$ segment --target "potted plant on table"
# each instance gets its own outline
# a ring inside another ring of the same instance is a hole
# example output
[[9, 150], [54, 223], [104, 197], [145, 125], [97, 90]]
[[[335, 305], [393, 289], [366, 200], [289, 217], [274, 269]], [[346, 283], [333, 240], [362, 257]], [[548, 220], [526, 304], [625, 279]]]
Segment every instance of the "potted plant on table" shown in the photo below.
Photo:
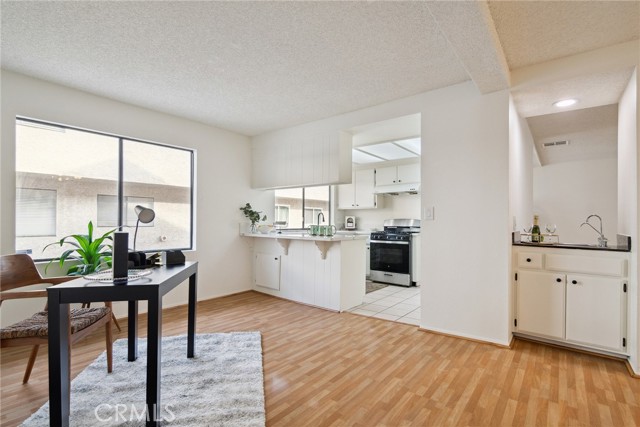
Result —
[[262, 211], [257, 211], [253, 209], [250, 203], [246, 203], [244, 207], [239, 208], [243, 213], [251, 222], [251, 226], [250, 230], [252, 234], [257, 232], [257, 223], [262, 220], [262, 221], [266, 221], [267, 217], [265, 214], [261, 219], [260, 213], [261, 215]]
[[65, 261], [77, 261], [67, 270], [66, 274], [70, 276], [78, 276], [90, 274], [103, 269], [111, 267], [113, 246], [113, 234], [117, 229], [111, 230], [99, 237], [94, 239], [93, 233], [94, 229], [92, 222], [88, 221], [88, 234], [72, 234], [48, 245], [44, 249], [54, 245], [63, 246], [65, 243], [74, 247], [71, 249], [65, 250], [59, 258], [55, 258], [51, 260], [45, 269], [45, 272], [54, 261], [59, 261], [60, 267], [64, 267]]

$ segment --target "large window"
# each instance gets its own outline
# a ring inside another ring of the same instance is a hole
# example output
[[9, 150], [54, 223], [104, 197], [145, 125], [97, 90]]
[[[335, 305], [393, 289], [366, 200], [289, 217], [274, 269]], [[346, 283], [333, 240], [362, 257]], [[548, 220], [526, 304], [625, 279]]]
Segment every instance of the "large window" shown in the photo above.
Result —
[[59, 256], [66, 247], [53, 246], [43, 250], [46, 245], [70, 234], [86, 233], [88, 221], [92, 221], [96, 229], [93, 235], [100, 235], [117, 227], [130, 232], [130, 246], [133, 246], [133, 234], [137, 219], [134, 209], [138, 204], [156, 211], [155, 220], [148, 224], [140, 224], [136, 245], [137, 250], [191, 249], [193, 239], [193, 170], [194, 154], [191, 150], [54, 124], [19, 118], [16, 123], [16, 251], [30, 253], [34, 259], [45, 259]]
[[286, 228], [305, 228], [312, 224], [316, 224], [319, 218], [321, 223], [331, 224], [330, 207], [330, 186], [320, 186], [316, 187], [305, 187], [289, 189], [275, 190], [275, 211], [276, 221], [286, 221]]

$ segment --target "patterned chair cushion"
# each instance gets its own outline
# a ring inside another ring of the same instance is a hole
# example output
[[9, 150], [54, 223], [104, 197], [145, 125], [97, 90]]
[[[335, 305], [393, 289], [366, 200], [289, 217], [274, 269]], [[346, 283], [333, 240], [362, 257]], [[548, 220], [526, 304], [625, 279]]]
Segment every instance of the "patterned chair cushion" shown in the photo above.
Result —
[[[48, 312], [44, 311], [35, 314], [30, 318], [19, 322], [4, 328], [0, 329], [0, 338], [3, 339], [37, 337], [44, 337], [48, 336]], [[71, 333], [73, 334], [93, 324], [105, 316], [110, 315], [111, 311], [109, 307], [101, 307], [97, 308], [79, 308], [71, 310]]]

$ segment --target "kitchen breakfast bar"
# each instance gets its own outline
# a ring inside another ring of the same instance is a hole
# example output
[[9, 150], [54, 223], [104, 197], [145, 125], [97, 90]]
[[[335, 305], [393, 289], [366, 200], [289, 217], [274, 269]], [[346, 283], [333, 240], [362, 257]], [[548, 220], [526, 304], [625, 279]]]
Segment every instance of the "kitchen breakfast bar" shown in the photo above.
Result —
[[306, 234], [250, 233], [240, 233], [253, 248], [253, 287], [256, 291], [298, 302], [334, 311], [344, 311], [361, 304], [365, 293], [366, 255], [366, 235], [335, 235], [330, 237], [312, 236]]

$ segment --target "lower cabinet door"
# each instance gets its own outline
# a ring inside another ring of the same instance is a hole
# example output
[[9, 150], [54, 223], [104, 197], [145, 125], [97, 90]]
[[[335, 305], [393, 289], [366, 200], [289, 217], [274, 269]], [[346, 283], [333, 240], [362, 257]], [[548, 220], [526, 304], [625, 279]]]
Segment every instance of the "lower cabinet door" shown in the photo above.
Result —
[[268, 288], [275, 290], [280, 290], [280, 265], [281, 259], [279, 255], [275, 255], [263, 253], [255, 253], [255, 285]]
[[565, 275], [545, 272], [519, 270], [517, 285], [517, 304], [516, 311], [518, 331], [555, 338], [564, 339]]
[[578, 275], [567, 275], [566, 334], [566, 339], [573, 342], [617, 350], [623, 350], [624, 325], [626, 301], [626, 294], [623, 290], [623, 280], [612, 278]]

